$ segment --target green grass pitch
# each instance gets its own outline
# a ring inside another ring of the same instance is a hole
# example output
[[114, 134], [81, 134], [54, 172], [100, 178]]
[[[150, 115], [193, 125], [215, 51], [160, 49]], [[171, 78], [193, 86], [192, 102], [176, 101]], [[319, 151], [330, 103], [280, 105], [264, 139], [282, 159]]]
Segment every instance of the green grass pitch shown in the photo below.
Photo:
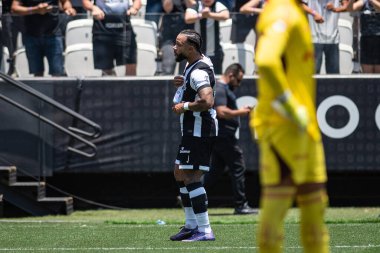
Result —
[[[210, 219], [216, 238], [216, 242], [199, 242], [195, 243], [173, 242], [169, 240], [169, 236], [177, 232], [183, 221], [183, 211], [179, 209], [130, 209], [117, 211], [113, 210], [77, 211], [68, 216], [54, 216], [27, 218], [0, 219], [0, 252], [139, 252], [192, 252], [196, 253], [223, 252], [233, 253], [246, 252], [257, 252], [257, 247], [255, 239], [258, 217], [253, 215], [238, 216], [232, 215], [233, 209], [209, 209]], [[331, 239], [330, 245], [332, 253], [380, 253], [380, 208], [328, 208], [326, 217]], [[285, 224], [285, 235], [284, 252], [291, 253], [302, 252], [299, 237], [299, 230], [298, 209], [293, 209], [288, 212]], [[166, 225], [158, 225], [156, 220], [163, 220]]]

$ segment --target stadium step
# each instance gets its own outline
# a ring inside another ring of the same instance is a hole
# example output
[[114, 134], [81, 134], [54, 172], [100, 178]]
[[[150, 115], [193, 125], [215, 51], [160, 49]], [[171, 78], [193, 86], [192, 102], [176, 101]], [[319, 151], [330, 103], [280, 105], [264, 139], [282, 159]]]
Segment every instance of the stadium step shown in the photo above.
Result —
[[17, 170], [15, 166], [0, 166], [0, 217], [9, 217], [30, 215], [34, 216], [53, 215], [63, 214], [67, 215], [73, 212], [73, 197], [46, 197], [46, 182], [17, 182]]

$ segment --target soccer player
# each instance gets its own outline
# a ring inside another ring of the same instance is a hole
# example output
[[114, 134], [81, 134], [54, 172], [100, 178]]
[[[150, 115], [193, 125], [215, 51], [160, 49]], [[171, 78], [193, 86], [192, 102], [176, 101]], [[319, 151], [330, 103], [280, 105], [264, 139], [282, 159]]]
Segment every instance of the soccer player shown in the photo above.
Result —
[[314, 70], [313, 49], [310, 30], [305, 14], [298, 0], [269, 0], [266, 5], [259, 19], [257, 28], [260, 34], [256, 55], [256, 63], [259, 71], [258, 90], [258, 107], [250, 121], [251, 129], [257, 132], [260, 154], [260, 180], [262, 187], [260, 203], [261, 213], [258, 232], [259, 253], [276, 253], [282, 251], [283, 223], [287, 211], [295, 199], [300, 210], [301, 239], [305, 253], [324, 253], [329, 252], [329, 237], [324, 221], [324, 213], [328, 200], [325, 188], [325, 183], [327, 179], [322, 141], [316, 118], [315, 102], [316, 84], [312, 77]]
[[214, 91], [215, 79], [213, 67], [210, 59], [201, 53], [202, 40], [200, 34], [193, 30], [183, 30], [178, 35], [173, 49], [178, 62], [187, 59], [187, 65], [182, 78], [178, 76], [174, 78], [174, 83], [178, 88], [177, 92], [173, 100], [174, 104], [172, 110], [180, 116], [182, 137], [175, 162], [174, 175], [180, 189], [180, 194], [185, 213], [185, 226], [176, 234], [169, 238], [174, 241], [211, 241], [216, 240], [211, 229], [207, 209], [208, 202], [206, 192], [201, 182], [201, 178], [202, 174], [210, 169], [210, 159], [213, 143], [218, 130], [215, 110], [212, 108], [214, 103]]

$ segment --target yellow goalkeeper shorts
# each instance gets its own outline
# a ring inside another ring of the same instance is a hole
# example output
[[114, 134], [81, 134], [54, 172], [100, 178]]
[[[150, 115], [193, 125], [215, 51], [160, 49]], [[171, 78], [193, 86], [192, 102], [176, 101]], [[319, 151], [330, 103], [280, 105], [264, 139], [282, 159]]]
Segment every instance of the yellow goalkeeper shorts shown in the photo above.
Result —
[[297, 127], [289, 125], [282, 125], [284, 126], [269, 127], [267, 133], [270, 133], [259, 141], [260, 155], [260, 180], [262, 185], [274, 185], [280, 183], [282, 178], [284, 177], [284, 171], [289, 173], [295, 184], [297, 185], [305, 183], [322, 183], [327, 181], [324, 152], [321, 140], [315, 141], [310, 135], [305, 132], [300, 131]]

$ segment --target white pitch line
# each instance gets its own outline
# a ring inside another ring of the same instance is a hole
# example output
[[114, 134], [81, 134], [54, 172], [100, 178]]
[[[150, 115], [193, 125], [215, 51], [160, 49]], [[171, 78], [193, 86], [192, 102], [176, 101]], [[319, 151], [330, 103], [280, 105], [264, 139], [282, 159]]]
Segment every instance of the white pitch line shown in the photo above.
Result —
[[91, 221], [89, 220], [76, 220], [72, 221], [68, 220], [0, 220], [0, 223], [88, 223]]

